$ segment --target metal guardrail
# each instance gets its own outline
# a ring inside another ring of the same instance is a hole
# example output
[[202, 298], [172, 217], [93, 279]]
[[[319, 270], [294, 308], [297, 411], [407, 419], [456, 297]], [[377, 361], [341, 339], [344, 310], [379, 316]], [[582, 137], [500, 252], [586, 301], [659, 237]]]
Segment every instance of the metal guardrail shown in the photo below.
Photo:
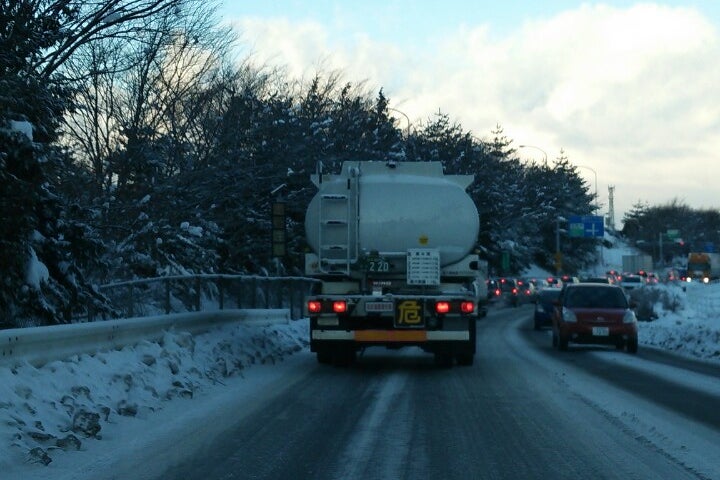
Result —
[[[304, 277], [274, 277], [216, 274], [200, 274], [187, 276], [170, 276], [119, 282], [100, 286], [99, 290], [110, 299], [113, 306], [123, 318], [209, 310], [240, 309], [289, 309], [291, 319], [298, 319], [304, 317], [304, 300], [318, 280]], [[89, 308], [84, 317], [88, 322], [100, 319], [98, 314]]]
[[38, 367], [50, 361], [63, 360], [73, 355], [90, 354], [103, 350], [116, 349], [136, 344], [142, 340], [160, 340], [168, 329], [174, 328], [194, 334], [202, 333], [221, 325], [239, 322], [245, 325], [268, 325], [289, 322], [289, 313], [287, 309], [256, 310], [248, 309], [204, 312], [193, 312], [111, 320], [100, 322], [79, 323], [26, 328], [11, 329], [0, 331], [0, 367], [26, 361]]

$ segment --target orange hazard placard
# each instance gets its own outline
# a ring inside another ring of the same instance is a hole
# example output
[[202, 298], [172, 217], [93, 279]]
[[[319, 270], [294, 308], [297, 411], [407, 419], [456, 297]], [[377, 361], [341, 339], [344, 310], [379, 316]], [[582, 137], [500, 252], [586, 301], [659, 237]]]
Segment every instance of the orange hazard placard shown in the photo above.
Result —
[[427, 334], [425, 330], [359, 330], [354, 332], [354, 340], [360, 342], [423, 342], [427, 340]]

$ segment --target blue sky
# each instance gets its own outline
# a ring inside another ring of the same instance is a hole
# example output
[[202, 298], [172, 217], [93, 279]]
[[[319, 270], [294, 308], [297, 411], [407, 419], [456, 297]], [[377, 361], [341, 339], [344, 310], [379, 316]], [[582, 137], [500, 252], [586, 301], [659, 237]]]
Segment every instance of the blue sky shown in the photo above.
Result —
[[[400, 0], [332, 1], [225, 1], [219, 13], [223, 21], [231, 23], [242, 36], [242, 52], [259, 65], [283, 66], [292, 78], [302, 82], [317, 72], [342, 71], [344, 81], [363, 84], [371, 91], [383, 89], [394, 107], [407, 115], [414, 126], [428, 120], [439, 109], [483, 139], [499, 124], [516, 145], [535, 145], [541, 149], [520, 149], [520, 157], [542, 161], [542, 150], [553, 160], [563, 151], [581, 170], [593, 190], [596, 175], [602, 215], [608, 212], [608, 185], [614, 185], [616, 224], [633, 204], [644, 201], [654, 206], [678, 199], [695, 208], [719, 208], [720, 150], [720, 2], [707, 0], [638, 2], [626, 1], [581, 2], [575, 1], [448, 1], [440, 2]], [[402, 128], [408, 121], [399, 115]]]

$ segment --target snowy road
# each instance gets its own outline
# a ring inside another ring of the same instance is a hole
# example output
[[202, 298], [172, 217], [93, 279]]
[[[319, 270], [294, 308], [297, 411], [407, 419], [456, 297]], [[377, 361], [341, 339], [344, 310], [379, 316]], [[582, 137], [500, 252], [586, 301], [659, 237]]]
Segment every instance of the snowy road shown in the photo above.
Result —
[[[318, 366], [310, 353], [301, 352], [283, 376], [255, 392], [255, 406], [233, 421], [222, 424], [207, 422], [196, 431], [203, 437], [176, 443], [169, 469], [154, 477], [165, 479], [293, 478], [297, 479], [472, 478], [549, 478], [720, 479], [720, 460], [716, 454], [720, 439], [720, 420], [712, 405], [718, 405], [718, 368], [643, 351], [636, 357], [607, 348], [579, 347], [565, 354], [551, 350], [548, 333], [529, 329], [530, 308], [494, 310], [478, 324], [478, 355], [474, 366], [442, 370], [433, 366], [432, 357], [415, 350], [369, 350], [352, 369]], [[226, 413], [233, 409], [228, 404], [219, 410]]]

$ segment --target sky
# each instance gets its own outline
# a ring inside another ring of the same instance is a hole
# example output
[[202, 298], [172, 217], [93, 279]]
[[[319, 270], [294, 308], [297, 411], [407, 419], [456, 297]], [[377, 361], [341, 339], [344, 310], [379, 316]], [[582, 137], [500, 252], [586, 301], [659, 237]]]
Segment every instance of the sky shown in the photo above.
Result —
[[440, 110], [481, 140], [490, 140], [497, 125], [514, 144], [522, 161], [551, 161], [564, 152], [585, 179], [591, 192], [597, 191], [602, 215], [609, 213], [609, 186], [614, 186], [614, 225], [620, 229], [623, 215], [636, 204], [664, 205], [676, 200], [696, 209], [719, 209], [720, 140], [720, 3], [713, 0], [636, 2], [524, 1], [449, 0], [442, 2], [415, 0], [307, 1], [293, 0], [254, 1], [222, 0], [219, 16], [239, 32], [241, 58], [251, 58], [256, 65], [284, 67], [292, 79], [305, 81], [316, 73], [341, 72], [344, 81], [365, 85], [372, 93], [383, 89], [401, 129], [428, 122]]

